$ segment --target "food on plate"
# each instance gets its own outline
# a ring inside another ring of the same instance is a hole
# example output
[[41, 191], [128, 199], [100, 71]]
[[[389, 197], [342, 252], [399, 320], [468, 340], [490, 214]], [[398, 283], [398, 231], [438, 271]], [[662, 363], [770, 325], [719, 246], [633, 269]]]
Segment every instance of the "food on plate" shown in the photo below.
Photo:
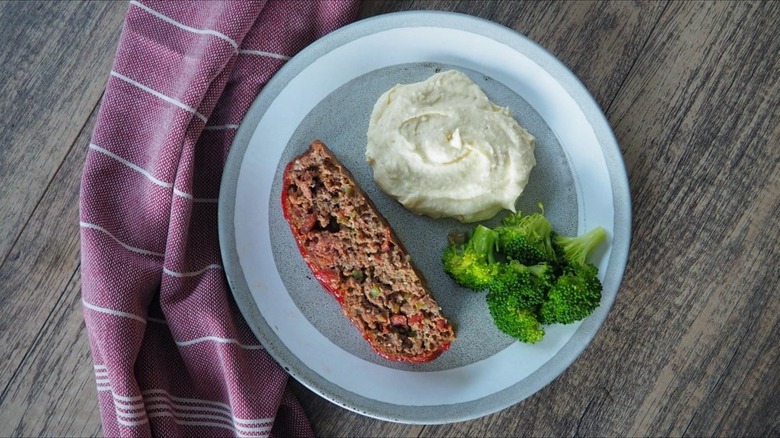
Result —
[[562, 274], [552, 286], [548, 292], [548, 298], [542, 305], [540, 311], [541, 320], [547, 323], [557, 323], [568, 324], [585, 318], [598, 306], [601, 298], [602, 285], [598, 277], [598, 267], [586, 261], [587, 256], [605, 239], [606, 234], [603, 228], [597, 227], [578, 237], [556, 236], [556, 243], [563, 253], [564, 265]]
[[391, 360], [413, 362], [426, 362], [434, 359], [447, 349], [455, 338], [454, 330], [428, 289], [423, 278], [413, 265], [409, 255], [386, 221], [356, 182], [352, 175], [323, 143], [315, 140], [306, 152], [292, 160], [286, 167], [283, 177], [282, 202], [283, 212], [305, 261], [319, 281], [340, 303], [342, 311], [352, 322], [379, 355]]
[[536, 161], [534, 156], [535, 138], [517, 123], [508, 109], [492, 103], [478, 85], [462, 72], [451, 70], [434, 75], [422, 82], [397, 85], [383, 94], [375, 104], [370, 118], [365, 155], [380, 188], [413, 212], [434, 217], [452, 217], [464, 222], [474, 222], [489, 219], [503, 209], [514, 212], [516, 200], [524, 190]]
[[469, 236], [454, 236], [452, 241], [443, 251], [442, 259], [445, 271], [461, 286], [478, 292], [487, 291], [486, 302], [497, 329], [523, 342], [534, 343], [541, 341], [544, 335], [543, 325], [559, 323], [568, 324], [588, 317], [600, 305], [602, 285], [598, 277], [598, 268], [586, 259], [606, 238], [606, 231], [599, 225], [583, 235], [573, 237], [557, 234], [542, 212], [524, 216], [520, 211], [504, 218], [500, 226], [492, 229], [478, 224]]

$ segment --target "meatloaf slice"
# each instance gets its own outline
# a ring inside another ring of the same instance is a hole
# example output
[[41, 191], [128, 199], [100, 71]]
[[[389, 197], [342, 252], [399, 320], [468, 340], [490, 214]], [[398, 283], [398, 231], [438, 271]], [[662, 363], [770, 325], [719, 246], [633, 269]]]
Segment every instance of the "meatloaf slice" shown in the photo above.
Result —
[[426, 362], [434, 359], [447, 349], [455, 336], [453, 328], [443, 315], [439, 306], [427, 288], [423, 278], [413, 265], [407, 252], [388, 224], [348, 171], [324, 144], [315, 140], [307, 151], [288, 164], [284, 173], [282, 195], [283, 212], [305, 261], [324, 288], [338, 300], [343, 311], [379, 355], [390, 360], [414, 362]]

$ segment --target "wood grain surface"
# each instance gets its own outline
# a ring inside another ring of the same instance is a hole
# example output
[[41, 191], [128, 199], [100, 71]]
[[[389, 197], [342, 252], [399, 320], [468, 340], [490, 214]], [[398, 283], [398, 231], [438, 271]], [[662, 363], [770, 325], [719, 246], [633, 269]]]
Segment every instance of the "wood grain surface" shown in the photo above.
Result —
[[[290, 383], [304, 406], [318, 436], [780, 436], [780, 82], [780, 2], [681, 2], [624, 1], [604, 2], [368, 0], [362, 4], [361, 17], [414, 9], [456, 11], [495, 21], [530, 37], [565, 63], [592, 93], [615, 131], [629, 173], [633, 213], [632, 244], [626, 273], [618, 297], [601, 331], [571, 367], [541, 391], [504, 411], [472, 421], [432, 426], [395, 424], [362, 417], [324, 400], [296, 382]], [[93, 369], [81, 311], [79, 258], [78, 203], [81, 169], [127, 6], [125, 2], [7, 2], [0, 2], [0, 198], [0, 340], [0, 436], [93, 436], [101, 434]]]

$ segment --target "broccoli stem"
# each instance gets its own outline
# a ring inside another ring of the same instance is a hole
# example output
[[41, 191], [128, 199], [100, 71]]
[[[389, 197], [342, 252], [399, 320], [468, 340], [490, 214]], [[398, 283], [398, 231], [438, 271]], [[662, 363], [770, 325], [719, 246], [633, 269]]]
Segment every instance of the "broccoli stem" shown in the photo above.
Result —
[[495, 231], [482, 225], [478, 225], [475, 229], [468, 243], [469, 246], [478, 254], [482, 255], [489, 264], [495, 263], [495, 253], [497, 250], [498, 235]]
[[606, 239], [606, 231], [600, 226], [598, 226], [588, 232], [579, 236], [574, 237], [559, 235], [555, 237], [556, 243], [560, 246], [563, 251], [565, 259], [571, 264], [582, 265], [586, 263], [587, 258], [594, 249], [602, 242]]

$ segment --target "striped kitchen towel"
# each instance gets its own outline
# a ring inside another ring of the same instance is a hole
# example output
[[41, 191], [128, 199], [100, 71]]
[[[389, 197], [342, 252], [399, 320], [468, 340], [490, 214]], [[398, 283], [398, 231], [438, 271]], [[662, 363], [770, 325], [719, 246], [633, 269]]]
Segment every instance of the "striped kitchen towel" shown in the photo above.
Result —
[[217, 231], [217, 201], [223, 165], [239, 123], [260, 90], [288, 58], [319, 37], [357, 18], [358, 0], [271, 0], [263, 1], [130, 1], [83, 172], [80, 203], [82, 296], [85, 321], [91, 347], [104, 432], [106, 436], [270, 436], [312, 436], [312, 430], [302, 408], [286, 386], [288, 377], [256, 340], [235, 305], [222, 268]]

